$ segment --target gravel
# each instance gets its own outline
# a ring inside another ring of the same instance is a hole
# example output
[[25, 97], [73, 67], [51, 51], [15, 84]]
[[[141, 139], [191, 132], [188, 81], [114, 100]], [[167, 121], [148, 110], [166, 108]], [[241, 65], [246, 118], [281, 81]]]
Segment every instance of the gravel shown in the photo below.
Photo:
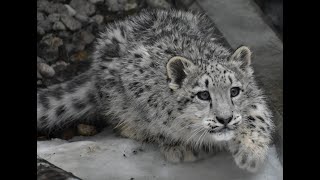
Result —
[[55, 74], [55, 72], [53, 68], [47, 64], [45, 63], [38, 63], [37, 66], [37, 68], [40, 74], [46, 77], [53, 77]]
[[42, 79], [42, 77], [38, 70], [37, 71], [37, 79]]
[[44, 63], [45, 61], [41, 58], [37, 56], [37, 63]]
[[42, 11], [48, 14], [57, 13], [63, 14], [68, 12], [66, 8], [62, 3], [58, 3], [50, 2], [46, 0], [38, 0], [37, 3], [37, 9], [38, 11]]
[[69, 30], [74, 31], [79, 29], [83, 26], [82, 25], [79, 21], [72, 17], [68, 15], [65, 15], [61, 17], [61, 20], [64, 24]]
[[81, 31], [80, 33], [80, 37], [83, 42], [87, 44], [90, 44], [95, 38], [95, 36], [91, 33], [87, 31]]
[[45, 33], [45, 30], [41, 27], [38, 26], [37, 29], [37, 34], [42, 35], [46, 34]]
[[59, 48], [63, 43], [62, 39], [52, 34], [47, 34], [47, 35], [43, 37], [39, 44], [38, 48], [40, 52], [38, 55], [43, 58], [48, 62], [51, 62], [56, 60], [59, 56]]
[[66, 30], [66, 28], [64, 24], [60, 21], [58, 21], [54, 23], [52, 29], [55, 30]]
[[98, 24], [99, 24], [103, 23], [104, 17], [101, 15], [96, 15], [91, 18], [95, 21], [93, 22], [96, 22]]
[[70, 5], [72, 7], [77, 11], [77, 13], [88, 16], [90, 16], [94, 14], [96, 10], [96, 8], [93, 4], [86, 0], [71, 0]]
[[50, 6], [51, 2], [50, 4], [47, 0], [38, 0], [37, 3], [37, 10], [40, 11], [46, 11], [47, 7]]
[[65, 70], [68, 66], [70, 64], [63, 61], [57, 61], [56, 63], [51, 66], [56, 72], [59, 72]]
[[[144, 0], [37, 0], [37, 63], [43, 63], [46, 65], [41, 65], [42, 71], [37, 70], [37, 80], [38, 88], [44, 88], [51, 85], [69, 80], [74, 76], [87, 70], [91, 62], [88, 57], [92, 54], [93, 46], [96, 38], [100, 32], [104, 30], [106, 25], [114, 21], [139, 12], [142, 9], [151, 7], [154, 8], [163, 8], [165, 3], [151, 3]], [[171, 1], [168, 1], [171, 7]]]
[[90, 0], [88, 1], [94, 4], [101, 3], [102, 3], [105, 1], [103, 0]]
[[38, 11], [37, 14], [37, 21], [41, 21], [45, 20], [44, 14]]
[[108, 7], [108, 10], [115, 12], [118, 11], [128, 11], [136, 8], [137, 6], [137, 1], [135, 0], [106, 0], [105, 2]]
[[48, 21], [53, 23], [59, 21], [61, 16], [61, 15], [57, 13], [53, 13], [49, 15], [48, 15], [47, 19]]
[[146, 0], [146, 1], [148, 4], [149, 5], [154, 8], [160, 8], [167, 9], [172, 7], [171, 3], [170, 5], [166, 0]]
[[67, 7], [68, 15], [73, 16], [77, 13], [72, 7], [67, 4], [65, 4], [66, 9]]
[[43, 29], [41, 31], [45, 32], [49, 32], [50, 31], [52, 26], [50, 22], [51, 21], [44, 20], [40, 20], [42, 21], [38, 21], [37, 24], [37, 28]]

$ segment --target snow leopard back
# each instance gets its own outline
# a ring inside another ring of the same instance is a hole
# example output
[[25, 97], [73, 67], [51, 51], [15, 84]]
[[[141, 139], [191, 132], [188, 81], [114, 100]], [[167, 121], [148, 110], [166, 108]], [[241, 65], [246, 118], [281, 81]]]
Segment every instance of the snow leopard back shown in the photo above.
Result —
[[[96, 43], [96, 50], [93, 56], [94, 60], [91, 69], [87, 72], [72, 80], [61, 84], [52, 86], [47, 89], [39, 90], [38, 95], [38, 104], [37, 119], [38, 129], [49, 129], [54, 128], [71, 123], [79, 119], [85, 119], [95, 114], [98, 107], [102, 107], [101, 114], [124, 114], [123, 112], [127, 106], [132, 106], [126, 102], [133, 102], [132, 108], [144, 104], [149, 100], [145, 98], [158, 93], [157, 97], [166, 92], [159, 92], [159, 86], [161, 90], [167, 85], [167, 79], [165, 69], [166, 60], [174, 53], [181, 52], [192, 59], [199, 58], [198, 49], [205, 38], [206, 39], [215, 38], [213, 33], [213, 27], [211, 23], [204, 15], [172, 10], [171, 11], [157, 10], [149, 10], [128, 18], [122, 21], [116, 22], [108, 25], [105, 31], [101, 33]], [[177, 45], [189, 50], [177, 49]], [[152, 56], [158, 57], [154, 60]], [[108, 96], [112, 93], [112, 97]]]

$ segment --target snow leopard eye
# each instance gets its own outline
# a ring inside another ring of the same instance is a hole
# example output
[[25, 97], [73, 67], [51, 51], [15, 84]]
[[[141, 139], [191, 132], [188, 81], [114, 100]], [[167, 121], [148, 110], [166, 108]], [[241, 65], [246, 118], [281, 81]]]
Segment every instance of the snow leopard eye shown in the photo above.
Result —
[[230, 93], [231, 97], [235, 97], [235, 96], [239, 95], [240, 89], [239, 87], [233, 87], [232, 89], [231, 87]]
[[198, 92], [197, 95], [198, 98], [202, 100], [210, 100], [210, 98], [211, 100], [210, 95], [208, 91], [201, 91], [203, 92]]

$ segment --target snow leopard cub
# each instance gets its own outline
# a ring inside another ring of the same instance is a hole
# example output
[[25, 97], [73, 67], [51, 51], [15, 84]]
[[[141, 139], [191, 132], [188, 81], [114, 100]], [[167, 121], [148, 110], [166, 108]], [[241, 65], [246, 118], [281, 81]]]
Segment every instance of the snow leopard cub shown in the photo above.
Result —
[[236, 163], [239, 167], [254, 172], [265, 158], [271, 139], [271, 133], [274, 126], [262, 92], [256, 85], [251, 66], [251, 52], [245, 45], [232, 52], [216, 42], [216, 36], [213, 32], [213, 24], [202, 14], [173, 10], [144, 11], [139, 14], [108, 25], [97, 41], [92, 65], [88, 71], [67, 82], [37, 91], [37, 130], [51, 130], [69, 123], [73, 123], [81, 119], [93, 120], [98, 115], [102, 117], [124, 136], [140, 141], [157, 142], [166, 159], [172, 162], [193, 161], [213, 152], [217, 147], [229, 150], [234, 157]]

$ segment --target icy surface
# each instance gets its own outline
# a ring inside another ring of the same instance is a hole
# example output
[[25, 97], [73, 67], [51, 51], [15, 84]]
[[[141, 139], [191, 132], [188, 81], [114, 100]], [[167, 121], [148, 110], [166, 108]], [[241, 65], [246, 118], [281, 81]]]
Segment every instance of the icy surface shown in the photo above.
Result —
[[158, 150], [157, 146], [148, 144], [148, 145], [139, 143], [133, 140], [117, 137], [108, 129], [101, 133], [91, 137], [75, 137], [68, 141], [58, 139], [54, 139], [49, 141], [38, 141], [37, 153], [39, 156], [85, 180], [100, 180], [115, 179], [124, 180], [134, 178], [134, 180], [165, 179], [182, 179], [186, 180], [203, 179], [230, 180], [279, 180], [283, 179], [282, 167], [277, 157], [275, 147], [271, 148], [266, 162], [258, 172], [253, 174], [242, 170], [237, 167], [232, 158], [228, 153], [220, 153], [210, 158], [193, 163], [175, 164], [171, 164], [165, 161]]

